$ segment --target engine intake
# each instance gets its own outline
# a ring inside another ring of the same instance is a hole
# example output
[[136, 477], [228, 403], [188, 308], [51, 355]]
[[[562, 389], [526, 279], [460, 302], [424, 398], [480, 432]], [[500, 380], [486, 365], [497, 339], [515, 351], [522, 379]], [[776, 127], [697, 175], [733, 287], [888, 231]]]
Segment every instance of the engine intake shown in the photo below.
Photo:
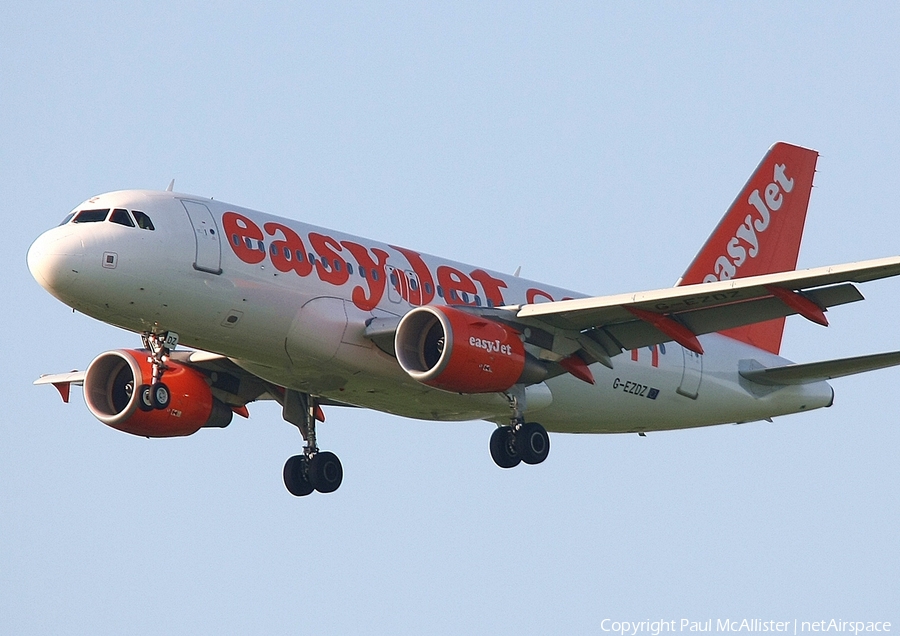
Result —
[[429, 386], [456, 393], [486, 393], [504, 391], [516, 384], [540, 382], [546, 377], [546, 370], [540, 362], [526, 353], [519, 333], [507, 325], [454, 308], [439, 306], [425, 306], [412, 309], [399, 323], [395, 337], [395, 351], [400, 365], [412, 378]]
[[191, 435], [203, 427], [224, 427], [230, 423], [233, 413], [229, 407], [214, 397], [204, 375], [191, 367], [169, 360], [163, 380], [170, 390], [171, 401], [165, 410], [142, 411], [138, 406], [139, 397], [137, 388], [150, 382], [152, 371], [145, 352], [133, 350], [114, 350], [99, 354], [87, 368], [84, 381], [84, 397], [89, 411], [104, 424], [121, 431], [145, 437], [171, 437]]

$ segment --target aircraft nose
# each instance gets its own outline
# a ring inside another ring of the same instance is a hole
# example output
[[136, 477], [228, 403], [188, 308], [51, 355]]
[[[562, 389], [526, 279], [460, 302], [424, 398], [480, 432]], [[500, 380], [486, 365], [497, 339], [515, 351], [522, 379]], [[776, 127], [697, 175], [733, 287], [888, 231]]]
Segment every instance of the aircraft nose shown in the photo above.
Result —
[[60, 227], [44, 233], [36, 239], [29, 249], [27, 255], [27, 264], [32, 275], [39, 284], [54, 295], [64, 294], [66, 290], [76, 279], [83, 266], [85, 248], [83, 242], [70, 228]]

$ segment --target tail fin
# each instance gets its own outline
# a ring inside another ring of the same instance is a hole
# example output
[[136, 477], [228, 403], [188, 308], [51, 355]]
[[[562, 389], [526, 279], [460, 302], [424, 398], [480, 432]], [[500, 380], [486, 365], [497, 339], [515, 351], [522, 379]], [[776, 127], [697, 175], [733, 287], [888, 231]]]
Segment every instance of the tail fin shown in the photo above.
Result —
[[[780, 142], [773, 145], [677, 284], [686, 285], [795, 270], [818, 156], [816, 151]], [[776, 354], [780, 349], [784, 325], [784, 318], [727, 330], [723, 334]]]

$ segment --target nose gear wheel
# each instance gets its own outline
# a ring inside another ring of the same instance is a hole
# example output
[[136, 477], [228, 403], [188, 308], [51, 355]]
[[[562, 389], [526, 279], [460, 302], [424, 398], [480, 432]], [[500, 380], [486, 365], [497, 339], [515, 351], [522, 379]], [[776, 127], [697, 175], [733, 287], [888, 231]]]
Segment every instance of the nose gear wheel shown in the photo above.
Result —
[[177, 333], [169, 331], [161, 334], [150, 332], [142, 333], [142, 339], [144, 346], [149, 352], [147, 360], [151, 365], [151, 381], [149, 385], [140, 385], [138, 389], [138, 404], [140, 409], [146, 411], [155, 409], [162, 410], [166, 409], [170, 403], [171, 395], [169, 388], [162, 381], [163, 374], [167, 369], [167, 364], [171, 351], [178, 345], [179, 337]]

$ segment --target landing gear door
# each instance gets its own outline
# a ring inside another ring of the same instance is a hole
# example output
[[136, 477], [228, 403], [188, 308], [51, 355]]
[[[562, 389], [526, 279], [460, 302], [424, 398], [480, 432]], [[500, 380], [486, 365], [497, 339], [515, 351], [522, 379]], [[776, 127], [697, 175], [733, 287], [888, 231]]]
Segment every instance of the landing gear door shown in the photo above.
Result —
[[684, 363], [683, 375], [680, 385], [676, 390], [676, 392], [691, 399], [697, 399], [702, 376], [702, 355], [701, 355], [682, 347]]
[[219, 234], [214, 218], [206, 205], [198, 202], [181, 200], [193, 227], [196, 245], [195, 260], [193, 266], [196, 270], [217, 274], [221, 274], [221, 250]]

